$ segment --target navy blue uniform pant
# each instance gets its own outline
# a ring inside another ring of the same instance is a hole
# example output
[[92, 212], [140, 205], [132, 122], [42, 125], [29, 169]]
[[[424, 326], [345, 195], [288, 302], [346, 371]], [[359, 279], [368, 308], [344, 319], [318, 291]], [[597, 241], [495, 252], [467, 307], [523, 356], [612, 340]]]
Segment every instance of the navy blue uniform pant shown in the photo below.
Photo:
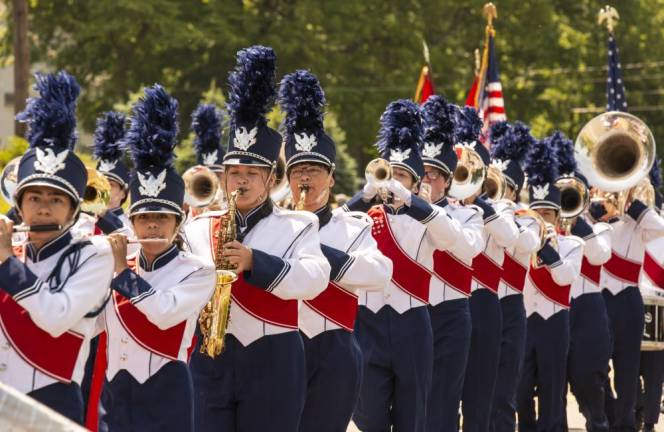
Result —
[[502, 334], [499, 364], [493, 402], [493, 410], [490, 430], [494, 432], [513, 432], [516, 428], [516, 393], [522, 367], [526, 338], [526, 329], [527, 325], [526, 316], [522, 295], [510, 295], [500, 300], [502, 313]]
[[119, 371], [110, 382], [106, 382], [102, 396], [105, 411], [101, 421], [109, 431], [127, 432], [132, 431], [193, 431], [193, 392], [191, 376], [186, 363], [179, 361], [171, 361], [165, 365], [143, 383], [139, 383], [134, 377], [125, 370]]
[[643, 414], [644, 425], [657, 425], [661, 408], [662, 390], [662, 386], [664, 378], [664, 351], [642, 351], [640, 362], [640, 373], [643, 383], [643, 391], [640, 398], [640, 403]]
[[470, 344], [472, 325], [468, 298], [446, 301], [434, 306], [429, 306], [429, 310], [433, 332], [433, 374], [431, 391], [428, 406], [426, 431], [431, 432], [442, 432], [455, 430], [458, 422], [458, 412], [461, 399]]
[[637, 287], [628, 287], [616, 295], [604, 288], [603, 293], [609, 319], [609, 326], [612, 346], [613, 384], [614, 395], [607, 379], [606, 404], [606, 410], [612, 430], [619, 431], [636, 431], [635, 413], [638, 384], [639, 365], [641, 352], [640, 348], [644, 325], [644, 309], [642, 297]]
[[305, 405], [299, 428], [300, 432], [346, 432], [359, 395], [359, 390], [362, 377], [362, 355], [354, 334], [342, 329], [323, 332], [310, 339], [303, 333], [302, 338], [304, 344], [307, 378], [307, 389]]
[[502, 315], [500, 302], [496, 294], [486, 289], [478, 289], [473, 292], [469, 301], [472, 321], [471, 343], [462, 395], [463, 430], [469, 432], [479, 431], [484, 432], [489, 430], [493, 398], [497, 376], [501, 342], [502, 328]]
[[610, 339], [607, 313], [605, 303], [601, 293], [588, 293], [571, 300], [570, 312], [570, 345], [568, 361], [568, 380], [570, 384], [570, 388], [578, 403], [579, 408], [586, 420], [586, 430], [593, 431], [609, 431], [609, 424], [605, 409], [605, 389], [610, 351]]
[[306, 388], [306, 375], [303, 343], [299, 332], [293, 331], [285, 333], [263, 337], [245, 347], [232, 335], [227, 335], [225, 341], [226, 347], [220, 356], [213, 358], [199, 352], [198, 347], [193, 353], [190, 364], [194, 385], [195, 430], [199, 432], [206, 431], [224, 432], [228, 431], [259, 432], [267, 431], [282, 432], [297, 432], [304, 404]]
[[[526, 343], [522, 373], [517, 392], [518, 432], [549, 432], [565, 430], [565, 403], [567, 358], [569, 346], [569, 311], [561, 310], [545, 320], [540, 315], [536, 313], [528, 317]], [[535, 396], [538, 396], [537, 417], [535, 413]]]
[[31, 392], [27, 395], [57, 412], [79, 424], [83, 424], [84, 416], [84, 409], [82, 395], [80, 386], [77, 383], [73, 382], [68, 384], [62, 383], [55, 383]]
[[420, 432], [425, 430], [426, 418], [426, 408], [432, 379], [433, 345], [431, 323], [427, 306], [416, 307], [400, 314], [389, 306], [385, 306], [375, 313], [364, 307], [360, 307], [356, 328], [356, 336], [362, 350], [364, 359], [364, 374], [357, 406], [352, 419], [360, 430], [366, 432], [390, 431], [397, 432]]

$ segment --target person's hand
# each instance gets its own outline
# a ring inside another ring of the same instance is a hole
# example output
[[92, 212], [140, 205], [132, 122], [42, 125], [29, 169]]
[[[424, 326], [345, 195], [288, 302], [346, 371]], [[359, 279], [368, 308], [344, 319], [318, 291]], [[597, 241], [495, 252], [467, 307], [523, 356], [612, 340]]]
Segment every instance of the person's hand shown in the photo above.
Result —
[[250, 271], [253, 266], [253, 256], [252, 249], [236, 240], [224, 245], [222, 256], [227, 262], [236, 267], [236, 271], [238, 274], [244, 271]]
[[13, 222], [4, 218], [0, 220], [0, 262], [4, 262], [5, 260], [13, 256], [12, 235], [13, 237]]
[[402, 183], [395, 179], [391, 179], [387, 184], [387, 188], [394, 196], [396, 198], [404, 203], [405, 205], [410, 207], [412, 195], [411, 191], [406, 188]]
[[127, 238], [124, 234], [115, 233], [107, 236], [108, 241], [111, 247], [114, 259], [114, 271], [118, 274], [128, 268], [127, 263]]
[[426, 183], [422, 183], [420, 186], [418, 196], [428, 203], [430, 204], [432, 203], [431, 194], [431, 185]]
[[375, 183], [373, 179], [373, 177], [369, 177], [369, 178], [362, 191], [362, 198], [365, 202], [369, 202], [370, 201], [378, 194], [378, 190], [379, 190]]

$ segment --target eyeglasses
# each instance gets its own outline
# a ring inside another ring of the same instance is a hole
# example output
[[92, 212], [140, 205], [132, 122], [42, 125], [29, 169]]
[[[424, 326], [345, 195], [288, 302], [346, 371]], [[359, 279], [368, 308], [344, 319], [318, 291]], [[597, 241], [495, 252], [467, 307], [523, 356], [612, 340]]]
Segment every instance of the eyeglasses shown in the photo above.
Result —
[[295, 168], [290, 172], [290, 176], [294, 178], [300, 178], [305, 175], [308, 177], [314, 178], [322, 175], [325, 171], [324, 169], [317, 167], [301, 167], [299, 168]]
[[437, 180], [438, 178], [442, 176], [442, 177], [447, 178], [448, 176], [441, 172], [437, 171], [433, 170], [435, 171], [431, 171], [425, 172], [425, 177], [433, 181]]

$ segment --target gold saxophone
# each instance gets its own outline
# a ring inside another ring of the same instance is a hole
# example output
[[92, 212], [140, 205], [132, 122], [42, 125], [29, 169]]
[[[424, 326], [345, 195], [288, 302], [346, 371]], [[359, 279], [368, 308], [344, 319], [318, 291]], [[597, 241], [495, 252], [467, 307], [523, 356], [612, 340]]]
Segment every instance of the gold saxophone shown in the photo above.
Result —
[[228, 212], [223, 216], [216, 234], [217, 240], [214, 256], [216, 269], [216, 284], [214, 292], [210, 300], [204, 308], [199, 317], [200, 330], [203, 336], [200, 352], [213, 358], [221, 354], [224, 347], [224, 340], [229, 320], [231, 300], [231, 287], [238, 277], [236, 273], [237, 265], [231, 264], [223, 256], [223, 249], [224, 245], [235, 240], [237, 236], [236, 215], [236, 198], [238, 191], [233, 191], [228, 200]]

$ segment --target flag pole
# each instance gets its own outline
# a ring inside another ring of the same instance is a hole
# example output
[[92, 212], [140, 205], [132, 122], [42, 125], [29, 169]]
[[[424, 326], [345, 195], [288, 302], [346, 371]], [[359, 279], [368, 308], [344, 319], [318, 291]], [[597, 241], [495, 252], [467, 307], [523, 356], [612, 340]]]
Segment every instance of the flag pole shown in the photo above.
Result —
[[485, 84], [486, 71], [488, 67], [489, 55], [489, 39], [491, 36], [495, 36], [495, 31], [493, 26], [493, 22], [498, 16], [496, 7], [491, 1], [483, 6], [483, 14], [487, 20], [487, 24], [485, 30], [485, 37], [479, 73], [478, 90], [476, 94], [475, 106], [479, 107], [480, 94], [483, 93], [486, 83]]
[[431, 72], [430, 59], [430, 54], [428, 46], [425, 39], [422, 39], [423, 55], [425, 63], [422, 68], [421, 71], [413, 100], [419, 104], [420, 100], [424, 86], [428, 76], [430, 76]]

